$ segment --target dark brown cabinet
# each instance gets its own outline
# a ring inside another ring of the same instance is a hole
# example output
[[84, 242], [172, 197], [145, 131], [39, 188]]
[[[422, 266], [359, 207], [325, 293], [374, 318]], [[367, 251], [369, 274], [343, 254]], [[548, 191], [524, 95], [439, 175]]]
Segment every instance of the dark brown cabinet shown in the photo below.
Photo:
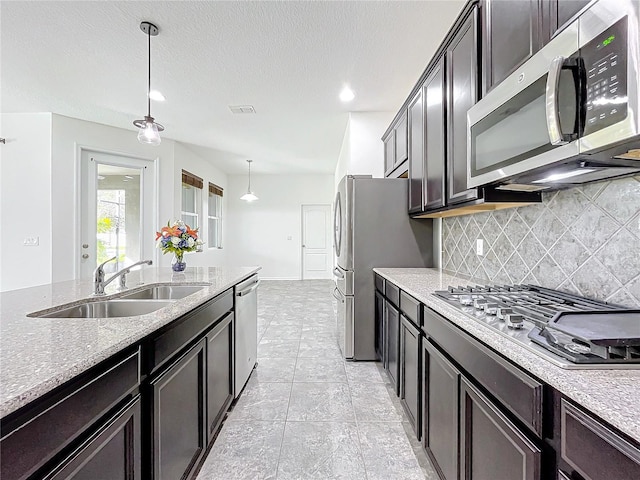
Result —
[[461, 202], [478, 198], [478, 189], [467, 189], [467, 110], [478, 101], [478, 57], [477, 8], [475, 6], [452, 40], [446, 51], [447, 79], [447, 163], [448, 191], [447, 195], [449, 204]]
[[562, 461], [566, 463], [567, 473], [558, 472], [568, 478], [580, 478], [586, 480], [633, 479], [640, 479], [640, 449], [623, 438], [601, 422], [568, 402], [562, 398], [560, 410], [561, 435], [560, 454]]
[[384, 171], [386, 177], [394, 169], [395, 161], [395, 130], [392, 129], [388, 134], [383, 140], [384, 146]]
[[383, 138], [384, 146], [385, 177], [393, 177], [406, 176], [407, 169], [404, 163], [407, 159], [408, 155], [408, 134], [407, 113], [405, 109]]
[[211, 440], [215, 434], [233, 398], [233, 324], [234, 316], [231, 312], [206, 335], [207, 345], [207, 421], [208, 439]]
[[510, 420], [483, 394], [462, 376], [460, 383], [460, 478], [467, 480], [492, 480], [499, 479], [522, 480], [541, 480], [541, 449], [528, 439], [518, 427]]
[[409, 165], [409, 213], [418, 212], [422, 211], [424, 203], [423, 196], [424, 156], [424, 132], [423, 93], [421, 89], [415, 96], [409, 105], [408, 112], [408, 128], [409, 135], [408, 139], [409, 145], [408, 151]]
[[141, 415], [140, 398], [138, 394], [108, 420], [92, 435], [68, 456], [62, 464], [54, 467], [50, 473], [40, 477], [46, 480], [141, 480], [141, 442], [140, 425]]
[[545, 3], [548, 9], [543, 18], [548, 18], [549, 27], [548, 28], [549, 33], [548, 38], [552, 38], [558, 32], [583, 8], [591, 1], [589, 0], [547, 0]]
[[420, 394], [421, 390], [420, 385], [420, 371], [421, 367], [420, 360], [420, 346], [421, 340], [419, 331], [417, 327], [403, 315], [401, 315], [400, 332], [400, 399], [418, 439], [421, 437], [420, 418], [420, 405], [421, 401]]
[[484, 66], [482, 71], [483, 87], [483, 92], [487, 92], [502, 81], [542, 47], [542, 36], [541, 5], [540, 0], [521, 0], [515, 1], [483, 0], [480, 5], [481, 28], [482, 32], [482, 55]]
[[385, 362], [384, 345], [384, 317], [385, 301], [382, 293], [376, 290], [375, 295], [375, 347], [378, 360], [383, 362], [383, 366]]
[[423, 183], [424, 210], [428, 210], [441, 208], [445, 206], [445, 165], [446, 161], [445, 150], [445, 66], [445, 57], [442, 55], [427, 78], [423, 88], [425, 121], [425, 169]]
[[394, 166], [398, 166], [407, 159], [408, 153], [407, 145], [408, 134], [407, 115], [405, 112], [400, 118], [395, 128], [395, 162]]
[[422, 410], [423, 436], [422, 443], [443, 480], [457, 480], [459, 463], [458, 452], [458, 413], [459, 383], [460, 373], [455, 366], [444, 357], [445, 356], [426, 340], [423, 343], [423, 406]]
[[393, 306], [389, 301], [385, 301], [385, 322], [386, 326], [385, 337], [385, 350], [387, 354], [386, 370], [397, 396], [399, 393], [399, 384], [398, 380], [399, 366], [399, 340], [400, 318], [398, 309]]
[[152, 401], [153, 476], [154, 480], [173, 480], [186, 478], [201, 458], [207, 443], [205, 409], [206, 389], [206, 339], [202, 339], [183, 355], [169, 364], [151, 383]]

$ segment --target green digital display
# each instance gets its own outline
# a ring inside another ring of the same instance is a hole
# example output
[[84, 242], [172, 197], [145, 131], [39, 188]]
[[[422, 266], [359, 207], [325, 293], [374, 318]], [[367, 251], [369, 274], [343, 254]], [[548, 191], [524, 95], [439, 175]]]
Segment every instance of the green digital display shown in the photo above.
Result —
[[615, 40], [615, 35], [612, 35], [610, 36], [602, 42], [602, 46], [604, 47], [608, 45], [613, 42], [614, 38]]

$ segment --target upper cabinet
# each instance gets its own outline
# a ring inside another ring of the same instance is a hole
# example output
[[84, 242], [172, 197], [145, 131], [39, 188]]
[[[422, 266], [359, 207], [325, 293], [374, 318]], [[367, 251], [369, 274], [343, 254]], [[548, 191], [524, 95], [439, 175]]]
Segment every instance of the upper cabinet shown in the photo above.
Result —
[[385, 176], [392, 177], [406, 176], [407, 168], [406, 162], [408, 155], [408, 137], [407, 114], [405, 110], [396, 121], [392, 129], [389, 130], [383, 139], [384, 144], [385, 172]]
[[545, 4], [545, 8], [543, 12], [544, 31], [548, 32], [545, 41], [554, 37], [556, 33], [560, 31], [576, 14], [590, 2], [590, 0], [548, 0]]
[[446, 120], [445, 113], [445, 57], [441, 56], [428, 76], [423, 86], [425, 125], [425, 171], [422, 179], [424, 206], [425, 210], [441, 208], [445, 206], [445, 165], [446, 161], [445, 154], [445, 124]]
[[424, 173], [424, 144], [425, 136], [423, 103], [423, 92], [421, 88], [415, 96], [409, 105], [408, 112], [408, 139], [409, 177], [410, 181], [409, 186], [409, 212], [411, 213], [422, 210], [424, 204], [423, 197], [423, 184], [422, 180]]
[[447, 76], [447, 135], [448, 141], [447, 158], [448, 180], [448, 203], [455, 203], [478, 198], [478, 189], [467, 189], [467, 110], [477, 102], [478, 98], [477, 66], [478, 62], [477, 33], [477, 8], [474, 8], [454, 37], [446, 52]]
[[486, 93], [503, 80], [542, 47], [543, 42], [541, 14], [541, 4], [539, 0], [521, 0], [515, 1], [493, 0], [483, 0], [480, 4], [480, 10], [482, 38], [482, 55], [484, 68], [482, 74], [482, 80], [483, 92]]

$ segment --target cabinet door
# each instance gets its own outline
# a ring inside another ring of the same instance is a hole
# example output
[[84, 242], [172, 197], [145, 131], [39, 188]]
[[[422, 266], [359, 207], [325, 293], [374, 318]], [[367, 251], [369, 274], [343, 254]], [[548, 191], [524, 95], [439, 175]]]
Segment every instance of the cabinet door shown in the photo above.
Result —
[[386, 177], [393, 169], [395, 164], [395, 131], [393, 128], [389, 133], [387, 137], [383, 140], [384, 144], [384, 172]]
[[444, 480], [458, 480], [458, 413], [459, 383], [460, 373], [426, 338], [423, 344], [423, 387], [424, 391], [423, 404], [423, 445]]
[[394, 166], [398, 166], [407, 159], [407, 143], [408, 137], [407, 118], [407, 114], [405, 111], [394, 128], [395, 132], [395, 162]]
[[460, 462], [461, 478], [467, 480], [493, 480], [497, 479], [524, 480], [541, 480], [541, 450], [525, 436], [519, 428], [498, 410], [494, 404], [462, 376], [460, 392]]
[[187, 475], [198, 462], [206, 445], [205, 395], [206, 369], [206, 339], [202, 339], [184, 355], [174, 362], [159, 376], [151, 381], [152, 398], [153, 480], [175, 480]]
[[541, 48], [541, 20], [539, 0], [523, 0], [513, 1], [491, 0], [483, 0], [480, 7], [482, 28], [484, 65], [483, 74], [483, 90], [486, 94]]
[[583, 8], [591, 1], [589, 0], [549, 0], [550, 18], [550, 37], [552, 37], [559, 31]]
[[457, 203], [468, 200], [476, 199], [478, 195], [477, 189], [467, 189], [467, 110], [476, 103], [478, 96], [478, 81], [477, 66], [478, 62], [477, 45], [477, 7], [475, 7], [454, 38], [447, 50], [447, 93], [448, 97], [447, 124], [448, 149], [447, 153], [448, 203]]
[[562, 399], [560, 416], [561, 428], [561, 445], [560, 458], [569, 465], [568, 471], [574, 471], [586, 480], [633, 479], [640, 479], [640, 448], [632, 444], [595, 418]]
[[206, 335], [207, 343], [207, 421], [208, 439], [211, 440], [215, 434], [233, 398], [233, 332], [232, 328], [233, 314], [230, 314]]
[[427, 210], [440, 208], [445, 206], [445, 165], [446, 161], [445, 152], [445, 110], [444, 106], [445, 100], [445, 57], [442, 56], [428, 77], [423, 88], [425, 100], [425, 170], [423, 185], [423, 197], [425, 202], [424, 209]]
[[378, 360], [384, 362], [384, 298], [380, 292], [376, 291], [375, 294], [375, 347]]
[[399, 312], [390, 302], [386, 301], [385, 304], [386, 331], [386, 342], [387, 362], [386, 369], [397, 396], [399, 393], [399, 384], [398, 380], [399, 364]]
[[409, 133], [409, 149], [408, 153], [409, 157], [409, 213], [421, 212], [424, 204], [423, 197], [424, 153], [424, 124], [423, 101], [423, 93], [421, 89], [416, 95], [408, 107]]
[[420, 368], [420, 337], [418, 329], [403, 315], [401, 315], [400, 338], [400, 399], [418, 439], [420, 439]]
[[47, 480], [61, 480], [65, 479], [84, 480], [130, 480], [141, 479], [141, 446], [140, 425], [141, 417], [140, 396], [137, 395], [125, 405], [72, 453], [59, 465], [53, 468], [52, 472], [38, 477]]

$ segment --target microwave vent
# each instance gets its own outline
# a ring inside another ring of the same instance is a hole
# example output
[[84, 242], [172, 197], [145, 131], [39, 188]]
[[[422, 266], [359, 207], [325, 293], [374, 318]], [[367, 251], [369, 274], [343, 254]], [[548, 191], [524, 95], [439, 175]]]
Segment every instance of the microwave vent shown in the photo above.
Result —
[[515, 184], [506, 184], [495, 187], [498, 190], [502, 190], [520, 192], [533, 192], [545, 190], [550, 187], [543, 185], [535, 185], [519, 184], [513, 183]]

